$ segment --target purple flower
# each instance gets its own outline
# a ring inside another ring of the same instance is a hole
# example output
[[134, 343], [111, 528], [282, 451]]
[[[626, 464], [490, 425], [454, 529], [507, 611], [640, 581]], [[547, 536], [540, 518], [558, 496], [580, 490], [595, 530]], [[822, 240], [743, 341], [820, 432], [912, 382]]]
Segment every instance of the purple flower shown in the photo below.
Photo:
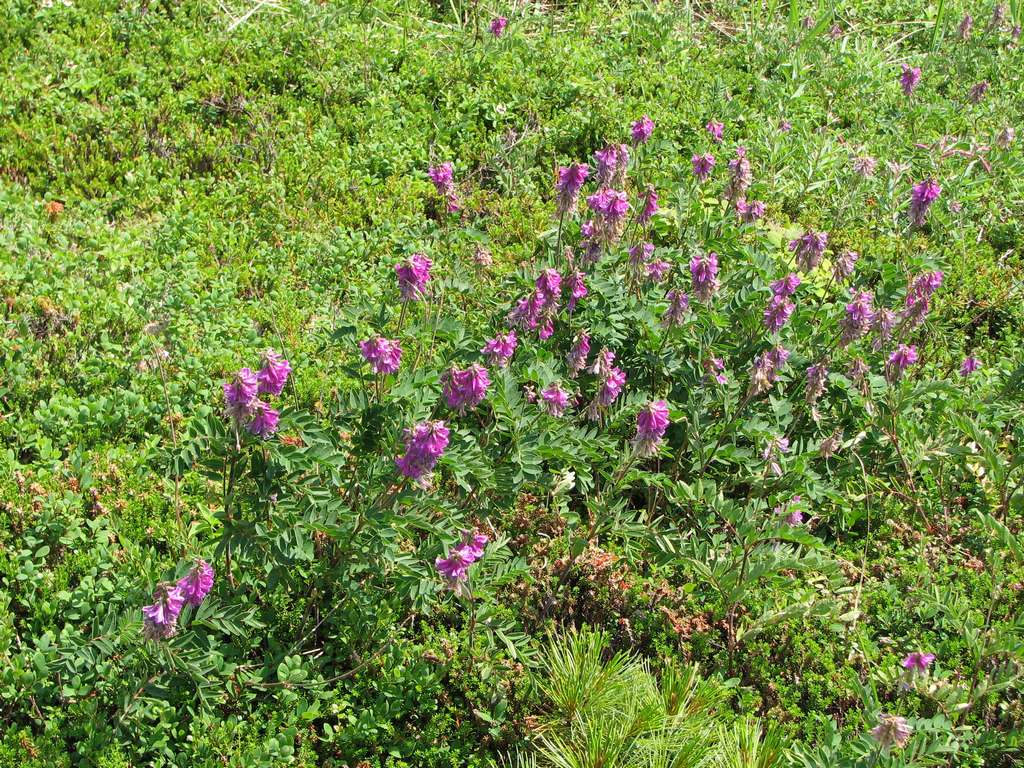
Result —
[[872, 305], [873, 298], [871, 293], [866, 291], [852, 291], [852, 301], [846, 305], [844, 317], [840, 321], [841, 332], [840, 345], [845, 347], [857, 339], [869, 332], [875, 314]]
[[904, 94], [909, 97], [916, 88], [921, 78], [921, 69], [917, 67], [911, 67], [903, 63], [900, 83]]
[[252, 413], [259, 389], [259, 377], [246, 366], [238, 371], [232, 381], [223, 385], [224, 400], [227, 414], [238, 424], [248, 420]]
[[689, 296], [684, 292], [675, 288], [668, 291], [666, 295], [669, 305], [662, 318], [661, 323], [663, 327], [668, 328], [681, 326], [689, 307]]
[[151, 640], [158, 640], [170, 638], [176, 633], [177, 625], [177, 620], [184, 604], [185, 598], [180, 589], [177, 585], [159, 584], [154, 593], [154, 604], [142, 607], [143, 621], [143, 638]]
[[639, 224], [647, 224], [658, 210], [658, 196], [652, 185], [647, 185], [643, 199], [643, 207], [638, 217]]
[[507, 334], [499, 334], [486, 342], [485, 346], [481, 349], [481, 353], [487, 357], [489, 364], [498, 368], [502, 368], [506, 367], [517, 346], [517, 337], [515, 332], [510, 330]]
[[578, 302], [589, 293], [584, 280], [585, 274], [577, 270], [570, 274], [567, 281], [570, 296], [566, 306], [570, 313], [574, 310]]
[[936, 658], [934, 654], [915, 651], [905, 657], [902, 663], [903, 668], [913, 673], [926, 673], [930, 665]]
[[790, 352], [780, 345], [774, 347], [759, 355], [754, 360], [751, 373], [751, 381], [748, 393], [749, 398], [766, 392], [778, 380], [778, 371], [787, 362]]
[[541, 272], [536, 281], [536, 287], [537, 293], [541, 298], [542, 302], [546, 304], [557, 303], [561, 293], [561, 275], [555, 270], [551, 268], [545, 268]]
[[774, 512], [777, 516], [782, 517], [785, 523], [792, 526], [796, 526], [802, 524], [804, 519], [803, 514], [799, 506], [803, 498], [799, 495], [794, 495], [790, 501], [775, 508]]
[[736, 157], [728, 163], [730, 177], [725, 191], [726, 197], [733, 201], [744, 197], [752, 182], [751, 164], [747, 156], [747, 149], [743, 146], [737, 146], [736, 151]]
[[788, 247], [795, 255], [798, 268], [804, 272], [811, 272], [821, 263], [828, 240], [828, 234], [824, 232], [816, 232], [812, 230], [808, 230], [798, 238], [789, 241]]
[[569, 393], [561, 387], [560, 383], [557, 382], [541, 391], [540, 395], [544, 408], [548, 414], [554, 417], [561, 417], [564, 413], [568, 405], [569, 399]]
[[693, 173], [699, 181], [704, 182], [710, 175], [715, 165], [715, 159], [713, 155], [709, 153], [703, 154], [694, 154], [691, 161]]
[[490, 384], [490, 379], [486, 368], [478, 363], [474, 363], [464, 370], [454, 366], [442, 376], [443, 392], [448, 407], [461, 414], [465, 414], [466, 410], [475, 408], [485, 397]]
[[186, 604], [195, 607], [200, 605], [212, 588], [214, 580], [214, 571], [212, 567], [207, 561], [199, 559], [184, 577], [177, 582], [177, 588]]
[[597, 399], [601, 407], [608, 407], [615, 401], [620, 393], [626, 381], [626, 374], [619, 368], [613, 367], [604, 378], [598, 390]]
[[382, 336], [359, 342], [360, 349], [364, 358], [371, 366], [374, 373], [384, 375], [396, 373], [399, 369], [401, 358], [401, 349], [399, 341], [386, 339]]
[[439, 573], [452, 585], [467, 581], [469, 566], [474, 562], [470, 550], [463, 545], [459, 545], [451, 551], [448, 558], [442, 558], [438, 557], [435, 561], [435, 565]]
[[428, 175], [438, 192], [443, 195], [447, 194], [453, 187], [453, 164], [450, 162], [445, 162], [438, 165], [432, 166], [428, 169]]
[[928, 210], [941, 193], [941, 187], [932, 179], [925, 179], [912, 187], [911, 200], [909, 208], [909, 215], [912, 223], [916, 226], [922, 226], [925, 222]]
[[641, 242], [633, 246], [629, 249], [629, 254], [630, 258], [629, 263], [631, 267], [636, 268], [650, 260], [653, 254], [655, 248], [653, 244], [645, 242]]
[[621, 392], [626, 380], [626, 373], [614, 365], [615, 354], [607, 348], [603, 348], [599, 353], [591, 370], [598, 378], [598, 387], [594, 398], [588, 407], [587, 415], [592, 420], [598, 419], [601, 413], [615, 401]]
[[509, 20], [504, 16], [495, 17], [490, 24], [490, 31], [495, 38], [500, 38], [504, 32]]
[[426, 421], [404, 430], [404, 455], [395, 459], [397, 466], [402, 475], [415, 481], [422, 487], [429, 485], [429, 476], [436, 465], [437, 461], [444, 452], [449, 442], [449, 431], [443, 421]]
[[705, 358], [702, 363], [702, 366], [708, 379], [712, 378], [720, 385], [726, 384], [728, 380], [724, 373], [725, 364], [722, 358], [713, 358]]
[[771, 283], [770, 287], [774, 296], [780, 298], [785, 298], [794, 294], [797, 288], [802, 282], [800, 276], [795, 273], [790, 273], [786, 276]]
[[625, 221], [625, 217], [629, 210], [628, 196], [625, 192], [603, 187], [597, 192], [587, 197], [587, 204], [596, 215], [591, 236], [597, 242], [611, 243], [618, 239]]
[[414, 253], [405, 260], [396, 264], [394, 268], [398, 281], [402, 301], [417, 300], [423, 296], [426, 285], [430, 278], [431, 260], [422, 253]]
[[749, 201], [742, 197], [737, 199], [735, 205], [738, 217], [743, 223], [753, 223], [762, 218], [765, 212], [765, 203], [757, 200]]
[[448, 582], [449, 587], [456, 589], [468, 579], [468, 568], [483, 556], [485, 547], [489, 540], [487, 536], [482, 534], [473, 534], [464, 530], [460, 544], [451, 550], [448, 558], [437, 558], [434, 563], [438, 571]]
[[618, 145], [610, 145], [604, 149], [595, 152], [594, 157], [598, 167], [598, 182], [603, 185], [620, 185], [625, 178], [629, 160], [629, 150], [623, 143]]
[[631, 125], [631, 134], [634, 145], [646, 143], [652, 134], [655, 126], [653, 121], [646, 115], [645, 115]]
[[663, 399], [651, 402], [641, 409], [637, 416], [636, 427], [636, 433], [632, 441], [632, 445], [640, 457], [646, 458], [656, 454], [663, 441], [664, 434], [669, 423], [669, 413], [667, 404]]
[[723, 124], [712, 119], [706, 124], [705, 128], [707, 132], [711, 137], [714, 142], [718, 143], [722, 142], [724, 126]]
[[586, 367], [586, 363], [590, 350], [590, 336], [585, 332], [580, 332], [576, 337], [572, 347], [567, 357], [567, 365], [571, 377], [575, 377], [578, 373]]
[[478, 534], [468, 531], [462, 531], [462, 544], [468, 553], [474, 560], [478, 560], [483, 556], [486, 545], [489, 541], [489, 537], [484, 534]]
[[291, 367], [288, 361], [284, 359], [273, 350], [268, 350], [263, 354], [262, 366], [257, 375], [259, 393], [268, 394], [275, 396], [280, 395], [291, 371]]
[[574, 210], [577, 204], [580, 190], [589, 175], [589, 166], [585, 164], [574, 164], [567, 167], [560, 167], [558, 171], [558, 179], [556, 183], [557, 207], [558, 214], [561, 216]]
[[836, 257], [833, 267], [833, 278], [837, 283], [849, 278], [854, 272], [855, 265], [859, 258], [859, 253], [852, 250], [848, 250]]
[[717, 276], [719, 268], [717, 254], [713, 251], [693, 256], [690, 263], [690, 267], [692, 282], [692, 293], [699, 301], [706, 302], [720, 289], [720, 283]]
[[791, 122], [785, 119], [781, 119], [778, 125], [779, 132], [784, 133], [789, 133], [792, 129]]
[[918, 354], [915, 347], [902, 344], [891, 355], [886, 365], [886, 378], [891, 383], [898, 381], [904, 372], [912, 365], [918, 362]]
[[279, 412], [272, 408], [265, 402], [258, 400], [254, 404], [254, 410], [252, 418], [247, 427], [248, 431], [254, 435], [263, 438], [269, 437], [277, 431], [279, 423]]
[[785, 324], [795, 309], [795, 304], [783, 296], [774, 295], [770, 300], [763, 314], [764, 323], [766, 328], [772, 333], [778, 332]]
[[891, 748], [895, 746], [902, 747], [906, 745], [912, 733], [911, 729], [905, 718], [881, 713], [879, 717], [879, 723], [870, 731], [870, 735], [884, 748]]
[[647, 275], [650, 280], [656, 283], [661, 282], [670, 270], [672, 265], [668, 262], [663, 260], [652, 260], [646, 264]]
[[942, 271], [925, 272], [916, 277], [911, 284], [905, 300], [905, 308], [901, 316], [909, 328], [915, 327], [923, 322], [930, 309], [930, 298], [942, 283], [943, 275]]
[[969, 356], [964, 359], [960, 369], [961, 376], [966, 378], [981, 368], [981, 362], [973, 356]]

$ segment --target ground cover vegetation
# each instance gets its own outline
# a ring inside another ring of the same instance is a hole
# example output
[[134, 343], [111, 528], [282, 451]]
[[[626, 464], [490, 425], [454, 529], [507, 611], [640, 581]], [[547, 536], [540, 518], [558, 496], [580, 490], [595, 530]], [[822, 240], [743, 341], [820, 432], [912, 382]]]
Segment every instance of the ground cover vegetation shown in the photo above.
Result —
[[1020, 760], [1024, 703], [1024, 352], [1024, 156], [1016, 134], [1024, 109], [1023, 4], [945, 2], [577, 3], [286, 2], [244, 6], [198, 0], [4, 0], [0, 38], [0, 318], [0, 766], [802, 766], [1013, 766]]

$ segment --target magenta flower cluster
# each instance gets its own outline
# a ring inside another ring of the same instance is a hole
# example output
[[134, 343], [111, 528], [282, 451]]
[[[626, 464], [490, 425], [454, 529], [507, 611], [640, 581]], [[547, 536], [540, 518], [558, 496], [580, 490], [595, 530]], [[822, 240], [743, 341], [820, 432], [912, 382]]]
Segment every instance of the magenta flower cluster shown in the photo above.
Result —
[[638, 414], [636, 424], [636, 433], [633, 439], [632, 444], [638, 456], [646, 458], [655, 455], [663, 442], [664, 435], [669, 423], [669, 412], [667, 403], [663, 400], [649, 402]]
[[428, 257], [421, 253], [414, 253], [403, 261], [396, 264], [394, 268], [397, 278], [402, 301], [409, 301], [418, 300], [424, 296], [427, 282], [430, 280], [432, 263]]
[[397, 373], [400, 366], [402, 352], [399, 341], [376, 337], [359, 343], [361, 354], [370, 365], [375, 374], [384, 375]]
[[412, 480], [422, 487], [428, 487], [430, 478], [438, 460], [443, 454], [449, 443], [449, 430], [442, 420], [422, 422], [404, 431], [404, 454], [395, 460], [396, 465], [402, 475]]
[[254, 435], [261, 437], [269, 437], [277, 431], [279, 420], [279, 412], [258, 396], [262, 395], [277, 396], [281, 394], [291, 371], [290, 363], [272, 350], [267, 350], [263, 356], [261, 369], [255, 373], [247, 367], [240, 369], [231, 381], [224, 384], [223, 389], [226, 413], [238, 428], [244, 428]]
[[159, 584], [155, 590], [153, 604], [142, 607], [143, 623], [143, 635], [146, 639], [155, 640], [166, 639], [176, 634], [179, 615], [185, 605], [197, 607], [201, 604], [212, 588], [214, 581], [214, 572], [212, 566], [204, 560], [199, 559], [183, 578], [179, 579], [175, 584]]
[[435, 562], [435, 566], [450, 588], [457, 588], [468, 580], [468, 574], [470, 566], [482, 557], [486, 546], [489, 540], [485, 534], [475, 534], [467, 531], [462, 533], [462, 541], [450, 551], [447, 558], [438, 557]]
[[454, 171], [452, 162], [444, 162], [428, 168], [428, 176], [440, 196], [444, 198], [449, 212], [459, 211], [460, 205], [454, 182]]
[[490, 380], [487, 369], [477, 362], [463, 369], [453, 365], [442, 377], [443, 395], [449, 408], [454, 410], [461, 415], [480, 404], [486, 396], [490, 384]]

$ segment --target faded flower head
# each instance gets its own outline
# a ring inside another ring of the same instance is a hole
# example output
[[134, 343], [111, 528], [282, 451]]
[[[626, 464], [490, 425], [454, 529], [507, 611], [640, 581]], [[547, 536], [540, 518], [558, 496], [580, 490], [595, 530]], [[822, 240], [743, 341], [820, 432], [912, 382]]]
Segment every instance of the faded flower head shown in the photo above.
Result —
[[1015, 129], [1010, 126], [1006, 126], [1001, 130], [996, 139], [996, 146], [1002, 150], [1005, 150], [1009, 148], [1015, 139]]
[[669, 305], [662, 318], [661, 323], [663, 327], [668, 328], [681, 326], [689, 309], [689, 298], [687, 294], [679, 289], [673, 288], [668, 291], [666, 295]]
[[960, 23], [958, 29], [958, 33], [961, 40], [967, 40], [970, 36], [973, 25], [973, 18], [969, 13], [965, 14]]
[[671, 269], [671, 264], [663, 260], [653, 260], [646, 263], [647, 278], [653, 282], [657, 283], [662, 281]]
[[892, 715], [880, 714], [878, 725], [870, 731], [871, 736], [884, 748], [901, 747], [905, 746], [911, 735], [912, 730], [904, 717]]
[[973, 104], [978, 104], [988, 92], [990, 85], [988, 81], [981, 81], [972, 86], [968, 94], [969, 101]]
[[824, 232], [816, 232], [812, 230], [808, 230], [798, 238], [789, 241], [788, 247], [795, 255], [797, 266], [802, 272], [811, 272], [819, 265], [823, 257], [828, 241], [828, 234]]
[[847, 250], [835, 258], [835, 262], [833, 266], [833, 276], [835, 281], [839, 283], [851, 277], [854, 271], [855, 265], [859, 258], [859, 254], [857, 251]]
[[569, 369], [570, 376], [574, 377], [586, 367], [588, 357], [590, 350], [590, 338], [588, 333], [584, 332], [580, 332], [575, 338], [572, 346], [567, 356], [567, 366]]
[[756, 200], [748, 201], [742, 197], [737, 199], [735, 205], [738, 217], [743, 223], [753, 223], [762, 218], [764, 215], [766, 207], [763, 201]]
[[874, 175], [877, 165], [877, 160], [873, 157], [865, 155], [854, 157], [852, 164], [853, 169], [856, 174], [863, 178], [869, 178]]

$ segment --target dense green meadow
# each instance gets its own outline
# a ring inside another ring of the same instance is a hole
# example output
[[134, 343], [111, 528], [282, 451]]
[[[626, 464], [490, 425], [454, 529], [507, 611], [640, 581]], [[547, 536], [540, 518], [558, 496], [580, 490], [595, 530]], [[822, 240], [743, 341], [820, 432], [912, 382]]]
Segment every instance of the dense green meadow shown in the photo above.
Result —
[[[640, 767], [1014, 766], [1024, 759], [1024, 139], [1024, 4], [982, 2], [528, 3], [149, 0], [0, 0], [0, 766], [479, 766]], [[225, 411], [225, 383], [271, 348], [291, 363], [286, 384], [259, 390], [281, 420], [263, 433]], [[156, 635], [141, 611], [201, 559], [214, 567], [214, 585]], [[447, 424], [427, 473], [406, 471], [413, 425]], [[359, 343], [381, 335], [402, 345], [398, 372], [372, 370]], [[432, 261], [427, 287], [400, 294], [395, 267], [420, 252]], [[487, 377], [481, 397], [454, 405], [452, 367]], [[590, 164], [579, 198], [558, 203], [559, 167]], [[519, 343], [509, 362], [482, 353], [486, 341], [515, 325]], [[488, 539], [460, 574], [445, 571], [475, 535]], [[618, 224], [598, 196], [621, 189], [630, 211]], [[622, 143], [630, 156], [605, 170], [593, 153]], [[916, 220], [914, 205], [929, 179], [939, 186]], [[591, 342], [586, 367], [571, 362], [584, 334]], [[703, 154], [715, 157], [704, 181], [693, 170]], [[645, 114], [654, 125], [648, 138], [630, 127]], [[642, 215], [648, 188], [657, 193], [656, 213]], [[775, 284], [790, 272], [801, 279], [788, 293]], [[452, 183], [427, 175], [450, 161]], [[857, 325], [858, 294], [872, 309]]]

